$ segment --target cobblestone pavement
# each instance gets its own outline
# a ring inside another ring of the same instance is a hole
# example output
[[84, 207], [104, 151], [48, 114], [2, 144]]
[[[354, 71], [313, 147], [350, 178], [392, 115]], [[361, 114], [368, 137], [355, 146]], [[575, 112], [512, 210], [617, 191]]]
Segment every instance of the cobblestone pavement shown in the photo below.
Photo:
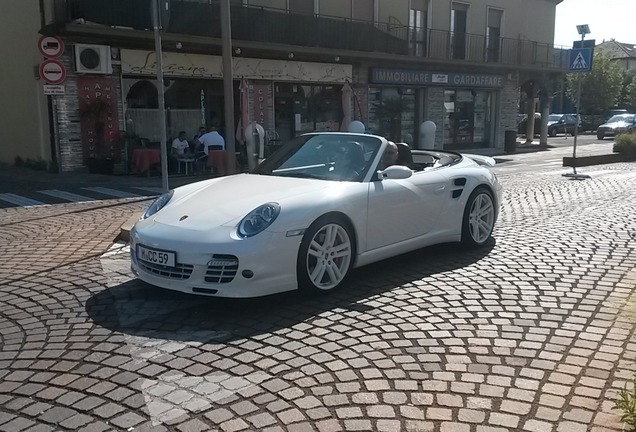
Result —
[[429, 248], [359, 269], [345, 289], [322, 298], [303, 298], [293, 293], [263, 299], [236, 301], [194, 297], [160, 290], [130, 278], [127, 245], [113, 242], [122, 223], [149, 201], [116, 200], [0, 210], [0, 431], [308, 431], [565, 432], [622, 430], [612, 401], [636, 371], [635, 235], [636, 163], [602, 166], [603, 174], [586, 181], [568, 180], [550, 169], [540, 174], [504, 172], [499, 175], [506, 188], [503, 209], [491, 244], [483, 250], [467, 251], [451, 244]]

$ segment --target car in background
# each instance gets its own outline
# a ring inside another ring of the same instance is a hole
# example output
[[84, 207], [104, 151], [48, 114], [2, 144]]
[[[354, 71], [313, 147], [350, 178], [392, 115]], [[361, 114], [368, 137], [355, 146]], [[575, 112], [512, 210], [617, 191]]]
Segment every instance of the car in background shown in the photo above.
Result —
[[[518, 134], [521, 135], [525, 135], [527, 131], [527, 114], [522, 114], [523, 117], [521, 119], [517, 118]], [[534, 113], [534, 135], [537, 136], [540, 134], [541, 117], [541, 113]]]
[[636, 114], [626, 113], [628, 114], [618, 114], [611, 117], [608, 121], [597, 128], [597, 137], [600, 141], [606, 137], [611, 137], [628, 132], [633, 131], [636, 123]]
[[577, 123], [577, 118], [576, 114], [550, 114], [547, 121], [548, 129], [548, 135], [553, 137], [560, 133], [565, 134], [569, 134], [574, 136]]

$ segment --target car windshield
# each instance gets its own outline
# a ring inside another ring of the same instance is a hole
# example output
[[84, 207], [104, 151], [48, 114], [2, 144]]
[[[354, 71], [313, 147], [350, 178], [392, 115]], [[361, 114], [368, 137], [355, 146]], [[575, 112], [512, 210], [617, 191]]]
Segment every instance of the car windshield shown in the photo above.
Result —
[[549, 114], [548, 121], [557, 122], [562, 118], [562, 115], [554, 114], [550, 115]]
[[624, 122], [633, 123], [634, 121], [634, 117], [636, 117], [632, 114], [623, 114], [619, 115], [615, 115], [610, 118], [607, 122], [608, 123], [620, 122]]
[[361, 181], [369, 170], [383, 142], [377, 137], [365, 135], [326, 133], [313, 135], [304, 135], [294, 139], [284, 145], [255, 169], [252, 173], [264, 175], [309, 178], [339, 181]]

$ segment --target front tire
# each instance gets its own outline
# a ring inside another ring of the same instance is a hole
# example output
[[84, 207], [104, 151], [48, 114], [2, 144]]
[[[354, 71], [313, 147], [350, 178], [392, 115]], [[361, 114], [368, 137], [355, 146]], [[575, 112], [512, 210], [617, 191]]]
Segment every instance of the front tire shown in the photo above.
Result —
[[495, 221], [495, 208], [493, 196], [489, 190], [483, 187], [479, 187], [472, 192], [468, 200], [464, 213], [462, 227], [462, 243], [470, 247], [478, 247], [482, 246], [489, 240], [493, 230]]
[[601, 131], [600, 133], [597, 133], [597, 139], [602, 140], [604, 139], [604, 135]]
[[297, 263], [297, 274], [299, 287], [303, 290], [315, 293], [325, 293], [339, 288], [345, 280], [353, 263], [355, 255], [355, 244], [351, 226], [342, 218], [334, 216], [323, 216], [315, 221], [304, 234], [299, 251]]

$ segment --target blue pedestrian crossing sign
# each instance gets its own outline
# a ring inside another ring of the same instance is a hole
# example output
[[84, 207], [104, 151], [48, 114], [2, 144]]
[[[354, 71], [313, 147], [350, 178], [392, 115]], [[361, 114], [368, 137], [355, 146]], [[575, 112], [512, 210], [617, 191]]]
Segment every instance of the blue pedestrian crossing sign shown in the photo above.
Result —
[[569, 72], [587, 72], [591, 70], [592, 65], [593, 49], [591, 48], [575, 48], [570, 50], [569, 63]]

